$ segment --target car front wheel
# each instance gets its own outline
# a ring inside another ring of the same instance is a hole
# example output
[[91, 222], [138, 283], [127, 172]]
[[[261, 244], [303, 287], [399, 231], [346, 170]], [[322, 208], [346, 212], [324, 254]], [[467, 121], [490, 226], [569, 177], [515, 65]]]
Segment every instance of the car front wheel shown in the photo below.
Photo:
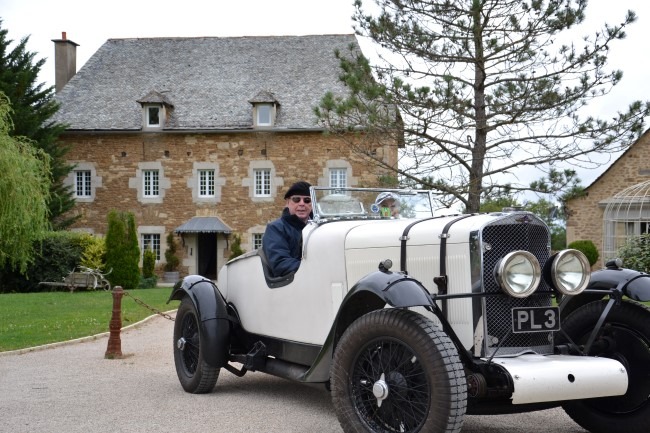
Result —
[[359, 318], [345, 331], [336, 349], [331, 374], [332, 399], [339, 420], [345, 432], [460, 432], [466, 408], [466, 384], [464, 372], [455, 347], [447, 335], [430, 320], [412, 311], [396, 309], [385, 309], [369, 313]]
[[[583, 400], [570, 401], [562, 405], [571, 418], [584, 428], [594, 433], [604, 433], [617, 431], [629, 433], [647, 433], [650, 425], [650, 309], [640, 304], [635, 304], [624, 300], [620, 305], [614, 305], [608, 315], [588, 355], [612, 358], [622, 363], [628, 374], [628, 388], [625, 395]], [[587, 304], [571, 313], [564, 322], [563, 329], [577, 345], [583, 345], [587, 342], [606, 305], [606, 301], [598, 301]]]
[[200, 323], [197, 311], [189, 297], [185, 296], [181, 302], [176, 315], [174, 330], [174, 358], [177, 375], [184, 390], [190, 393], [208, 393], [214, 388], [219, 374], [219, 368], [213, 367], [206, 363], [201, 348], [201, 340]]

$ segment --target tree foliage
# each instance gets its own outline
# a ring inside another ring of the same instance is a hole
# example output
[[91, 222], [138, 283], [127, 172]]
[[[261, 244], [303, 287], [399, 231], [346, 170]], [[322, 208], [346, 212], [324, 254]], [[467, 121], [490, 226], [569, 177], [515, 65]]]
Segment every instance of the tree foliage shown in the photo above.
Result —
[[[539, 191], [540, 184], [507, 185], [505, 175], [526, 167], [548, 169], [561, 162], [578, 166], [595, 166], [593, 155], [619, 151], [635, 140], [643, 131], [645, 118], [650, 114], [650, 102], [635, 101], [608, 119], [590, 116], [585, 108], [590, 101], [607, 93], [623, 78], [620, 70], [607, 70], [607, 54], [612, 42], [625, 38], [625, 28], [637, 19], [630, 10], [619, 25], [603, 25], [601, 30], [580, 40], [570, 33], [585, 19], [587, 0], [490, 0], [476, 1], [454, 0], [374, 0], [377, 6], [371, 14], [364, 11], [362, 0], [356, 0], [356, 33], [373, 41], [379, 53], [372, 63], [359, 52], [338, 53], [342, 69], [341, 78], [351, 92], [350, 96], [325, 95], [315, 113], [330, 131], [349, 137], [356, 150], [385, 169], [397, 171], [403, 185], [433, 189], [446, 207], [459, 202], [470, 212], [478, 212], [481, 199], [489, 197], [500, 189]], [[373, 151], [389, 138], [396, 143], [404, 143], [398, 167], [391, 167], [381, 153]]]
[[10, 117], [11, 108], [5, 95], [0, 92], [0, 269], [6, 265], [23, 273], [34, 256], [33, 243], [43, 238], [49, 228], [47, 203], [50, 189], [50, 158], [46, 153], [34, 147], [30, 139], [8, 135], [12, 125]]
[[111, 273], [107, 276], [113, 287], [117, 286], [121, 286], [126, 290], [134, 289], [138, 287], [140, 276], [139, 265], [140, 249], [139, 249], [134, 215], [129, 212], [120, 212], [113, 210], [108, 213], [108, 227], [105, 239], [106, 251], [106, 266]]
[[26, 47], [29, 37], [24, 37], [10, 50], [13, 40], [8, 39], [8, 30], [1, 28], [2, 20], [0, 20], [0, 90], [8, 96], [13, 109], [11, 116], [13, 127], [9, 134], [16, 137], [21, 136], [29, 138], [40, 149], [46, 152], [51, 158], [51, 177], [50, 192], [47, 202], [49, 210], [49, 218], [53, 228], [58, 229], [68, 227], [74, 220], [63, 215], [75, 205], [71, 189], [62, 183], [72, 168], [64, 159], [67, 149], [58, 142], [58, 137], [66, 129], [65, 125], [53, 123], [50, 119], [59, 108], [55, 100], [53, 86], [45, 87], [44, 83], [37, 83], [38, 75], [45, 62], [45, 59], [36, 60], [35, 53], [29, 52]]

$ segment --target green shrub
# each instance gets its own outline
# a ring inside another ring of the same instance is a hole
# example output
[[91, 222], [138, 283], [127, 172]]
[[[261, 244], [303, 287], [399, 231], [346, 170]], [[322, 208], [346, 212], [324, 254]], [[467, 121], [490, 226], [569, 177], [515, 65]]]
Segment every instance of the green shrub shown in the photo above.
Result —
[[624, 267], [647, 273], [650, 271], [650, 234], [644, 234], [640, 236], [631, 238], [618, 250], [618, 257], [622, 259]]
[[143, 253], [143, 257], [142, 276], [146, 279], [153, 277], [154, 275], [156, 256], [155, 252], [151, 248], [147, 248]]
[[63, 231], [46, 232], [43, 240], [35, 245], [36, 254], [33, 261], [28, 267], [25, 274], [21, 275], [17, 270], [13, 270], [8, 267], [0, 270], [0, 292], [16, 292], [20, 293], [59, 290], [68, 290], [64, 287], [39, 285], [39, 282], [62, 282], [64, 277], [82, 263], [82, 255], [86, 247], [92, 243], [93, 236], [86, 233]]
[[594, 243], [590, 240], [578, 240], [571, 242], [568, 246], [568, 248], [573, 249], [580, 251], [586, 256], [588, 260], [590, 265], [593, 266], [597, 261], [599, 257], [598, 250]]
[[233, 237], [233, 242], [232, 240], [230, 251], [229, 260], [244, 254], [245, 251], [241, 248], [241, 238], [239, 235], [235, 234]]
[[108, 227], [105, 240], [106, 248], [106, 267], [112, 271], [107, 277], [111, 283], [112, 287], [120, 286], [127, 291], [138, 287], [140, 280], [139, 258], [140, 256], [134, 215], [129, 212], [119, 212], [112, 210], [108, 216]]
[[167, 236], [167, 248], [165, 252], [165, 261], [164, 270], [168, 272], [172, 272], [176, 271], [180, 263], [180, 261], [176, 253], [177, 249], [176, 242], [172, 231]]
[[105, 264], [105, 260], [106, 248], [104, 239], [99, 237], [89, 235], [88, 240], [85, 244], [81, 259], [81, 265], [89, 268], [102, 270], [103, 272], [107, 272], [111, 269], [106, 269]]
[[148, 289], [157, 287], [157, 283], [158, 279], [156, 275], [154, 275], [146, 278], [143, 276], [140, 277], [140, 282], [138, 288], [143, 289]]

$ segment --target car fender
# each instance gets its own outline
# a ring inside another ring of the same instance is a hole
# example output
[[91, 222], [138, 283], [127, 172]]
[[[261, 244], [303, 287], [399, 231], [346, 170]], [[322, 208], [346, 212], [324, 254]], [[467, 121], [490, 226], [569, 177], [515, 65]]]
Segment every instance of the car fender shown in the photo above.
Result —
[[199, 275], [190, 275], [177, 282], [174, 286], [168, 302], [172, 300], [180, 300], [186, 296], [190, 297], [200, 319], [201, 345], [201, 350], [204, 355], [204, 360], [211, 366], [221, 367], [227, 364], [230, 333], [230, 318], [227, 312], [226, 303], [214, 282]]
[[607, 268], [592, 273], [590, 283], [587, 289], [599, 289], [608, 290], [612, 288], [616, 288], [631, 299], [642, 302], [650, 301], [650, 274], [626, 268]]
[[615, 289], [624, 295], [635, 301], [644, 302], [650, 301], [650, 274], [626, 268], [623, 268], [613, 265], [606, 268], [592, 272], [590, 279], [590, 283], [584, 293], [573, 297], [566, 297], [561, 304], [562, 312], [565, 315], [585, 304], [603, 298], [609, 294], [612, 289]]
[[351, 288], [343, 300], [327, 338], [315, 362], [302, 378], [303, 381], [312, 382], [323, 382], [329, 380], [329, 371], [333, 357], [334, 349], [346, 329], [357, 319], [363, 315], [375, 310], [381, 309], [388, 305], [395, 308], [403, 308], [432, 305], [432, 299], [425, 287], [417, 280], [403, 273], [396, 273], [385, 270], [372, 272], [361, 279]]
[[365, 276], [354, 285], [343, 300], [342, 307], [350, 302], [354, 302], [355, 297], [360, 293], [367, 292], [372, 293], [385, 303], [393, 307], [400, 308], [430, 305], [432, 303], [430, 295], [422, 283], [404, 273], [385, 270], [383, 271], [375, 271]]

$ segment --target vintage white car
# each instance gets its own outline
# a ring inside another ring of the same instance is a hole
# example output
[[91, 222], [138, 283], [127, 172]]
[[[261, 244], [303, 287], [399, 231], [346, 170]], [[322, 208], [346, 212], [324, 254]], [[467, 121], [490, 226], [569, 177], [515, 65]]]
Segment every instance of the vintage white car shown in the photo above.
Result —
[[592, 432], [648, 432], [650, 427], [650, 310], [639, 301], [650, 301], [650, 281], [645, 274], [621, 268], [616, 262], [590, 276], [589, 264], [581, 252], [570, 249], [551, 254], [549, 228], [532, 213], [520, 212], [435, 216], [430, 192], [394, 190], [400, 214], [396, 216], [375, 202], [382, 190], [311, 188], [314, 217], [303, 231], [303, 254], [300, 268], [293, 274], [271, 279], [261, 248], [233, 259], [220, 270], [217, 283], [193, 274], [176, 283], [170, 299], [181, 300], [174, 327], [174, 352], [176, 371], [182, 387], [189, 393], [212, 392], [222, 368], [241, 377], [248, 371], [258, 371], [301, 382], [324, 383], [331, 391], [334, 407], [344, 432], [461, 432], [465, 414], [488, 414], [532, 411], [561, 405], [578, 424]]

